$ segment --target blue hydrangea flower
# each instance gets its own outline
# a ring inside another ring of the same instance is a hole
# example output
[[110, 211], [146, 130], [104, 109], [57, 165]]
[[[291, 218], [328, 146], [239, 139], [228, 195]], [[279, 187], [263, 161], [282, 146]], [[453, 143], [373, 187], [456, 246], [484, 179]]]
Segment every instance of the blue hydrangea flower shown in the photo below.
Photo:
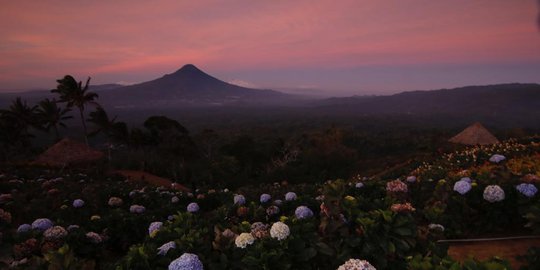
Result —
[[33, 227], [29, 224], [24, 224], [20, 225], [17, 229], [17, 233], [24, 233], [30, 231], [32, 228]]
[[520, 193], [529, 198], [535, 196], [538, 190], [533, 184], [522, 183], [517, 186], [516, 187], [516, 188]]
[[162, 256], [166, 255], [169, 250], [171, 249], [175, 249], [176, 247], [176, 245], [174, 241], [171, 241], [164, 244], [158, 248], [158, 252], [157, 254]]
[[191, 213], [194, 213], [199, 211], [199, 209], [200, 209], [198, 204], [194, 202], [190, 203], [187, 207], [187, 211]]
[[246, 201], [244, 196], [239, 194], [237, 195], [235, 195], [233, 201], [234, 199], [234, 204], [240, 205], [244, 205]]
[[281, 201], [283, 200], [278, 199], [274, 201], [274, 204], [278, 206], [281, 206], [283, 202]]
[[39, 218], [41, 219], [36, 219], [32, 224], [32, 229], [36, 229], [42, 231], [44, 231], [50, 228], [54, 225], [52, 221], [46, 218]]
[[168, 267], [168, 270], [204, 270], [203, 265], [201, 261], [199, 259], [197, 255], [189, 253], [185, 253], [170, 263]]
[[133, 213], [137, 214], [141, 214], [145, 212], [145, 207], [140, 205], [131, 205], [130, 208], [130, 212]]
[[489, 161], [494, 163], [498, 163], [506, 159], [506, 157], [502, 155], [498, 154], [495, 154], [490, 157]]
[[73, 201], [73, 207], [78, 208], [80, 208], [84, 206], [85, 202], [81, 199], [77, 199]]
[[357, 182], [355, 185], [356, 188], [360, 188], [364, 187], [364, 183], [360, 182]]
[[470, 191], [472, 187], [471, 183], [465, 180], [459, 180], [461, 181], [457, 181], [454, 185], [454, 190], [462, 195], [463, 195]]
[[299, 219], [304, 219], [309, 218], [313, 216], [313, 211], [307, 207], [305, 206], [300, 206], [296, 208], [295, 212], [295, 216]]
[[262, 194], [260, 197], [260, 202], [262, 203], [266, 203], [270, 201], [271, 199], [271, 195], [267, 194]]
[[177, 196], [173, 196], [171, 199], [171, 203], [178, 203], [179, 202], [179, 198]]
[[285, 194], [285, 200], [287, 201], [291, 201], [296, 200], [297, 196], [296, 193], [292, 192], [289, 192]]
[[464, 177], [459, 180], [461, 181], [465, 181], [469, 183], [472, 183], [472, 180], [468, 177]]
[[407, 182], [412, 183], [416, 182], [417, 179], [416, 176], [408, 176], [406, 179]]
[[80, 226], [78, 225], [69, 225], [67, 228], [68, 231], [72, 231], [80, 228]]
[[157, 222], [153, 222], [149, 225], [148, 232], [151, 237], [153, 237], [158, 230], [161, 229], [161, 228], [163, 224], [162, 222], [156, 221]]

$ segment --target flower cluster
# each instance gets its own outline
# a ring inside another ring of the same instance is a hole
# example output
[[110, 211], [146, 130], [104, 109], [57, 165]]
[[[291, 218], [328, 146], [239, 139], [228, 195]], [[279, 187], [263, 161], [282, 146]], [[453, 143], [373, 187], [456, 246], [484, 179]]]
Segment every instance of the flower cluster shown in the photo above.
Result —
[[256, 222], [251, 225], [251, 233], [254, 237], [259, 239], [267, 237], [269, 234], [268, 228], [269, 226], [261, 222]]
[[431, 223], [433, 224], [429, 224], [428, 227], [429, 230], [438, 231], [444, 232], [445, 229], [443, 225], [439, 224], [437, 224]]
[[364, 187], [364, 183], [360, 182], [357, 182], [355, 185], [355, 187], [359, 189], [363, 187]]
[[177, 196], [173, 196], [171, 199], [171, 203], [178, 203], [179, 202], [179, 198]]
[[393, 193], [400, 192], [407, 192], [408, 190], [408, 188], [406, 184], [401, 181], [402, 180], [396, 179], [398, 180], [391, 181], [386, 184], [386, 190], [389, 192], [395, 192]]
[[161, 228], [163, 225], [163, 223], [158, 221], [154, 222], [153, 222], [149, 225], [148, 232], [148, 233], [150, 237], [154, 237]]
[[496, 154], [492, 155], [489, 159], [490, 162], [494, 163], [498, 163], [505, 160], [507, 158], [504, 156], [499, 154]]
[[87, 235], [86, 236], [89, 241], [94, 244], [98, 244], [102, 242], [103, 241], [102, 237], [98, 234], [94, 232], [89, 232], [85, 234]]
[[416, 210], [411, 204], [407, 202], [408, 203], [400, 204], [393, 204], [390, 209], [392, 211], [397, 213], [400, 212], [404, 212], [404, 213], [408, 212], [412, 212]]
[[138, 205], [131, 205], [130, 207], [130, 211], [131, 213], [140, 214], [144, 213], [146, 209], [145, 208], [144, 206]]
[[376, 268], [367, 261], [366, 260], [352, 259], [347, 260], [343, 265], [339, 266], [337, 270], [376, 270]]
[[74, 200], [72, 204], [74, 208], [80, 208], [84, 206], [85, 202], [81, 199], [78, 199]]
[[239, 195], [235, 195], [233, 199], [234, 203], [234, 204], [239, 205], [244, 205], [246, 201], [245, 197], [243, 195], [237, 194]]
[[14, 246], [13, 251], [15, 258], [21, 258], [30, 256], [32, 253], [39, 249], [39, 244], [38, 240], [34, 238], [30, 238], [25, 241], [25, 242], [18, 244]]
[[463, 195], [470, 191], [472, 187], [471, 182], [470, 184], [470, 179], [466, 178], [462, 178], [461, 180], [457, 181], [454, 185], [453, 190]]
[[523, 181], [524, 181], [528, 183], [540, 183], [540, 177], [534, 174], [527, 174], [523, 177]]
[[500, 186], [496, 185], [489, 185], [484, 189], [483, 198], [487, 201], [492, 203], [494, 202], [498, 202], [504, 200], [505, 196], [505, 192], [504, 191]]
[[417, 180], [416, 176], [408, 176], [406, 179], [407, 182], [412, 183], [416, 182]]
[[279, 207], [272, 205], [273, 206], [269, 206], [266, 210], [266, 214], [269, 216], [271, 216], [279, 214], [280, 211]]
[[188, 205], [186, 208], [188, 212], [193, 213], [198, 212], [200, 208], [198, 204], [194, 202], [193, 202], [189, 204]]
[[13, 200], [13, 198], [11, 194], [7, 193], [3, 194], [0, 194], [0, 204], [7, 203], [9, 201]]
[[24, 233], [30, 231], [32, 228], [33, 227], [29, 224], [21, 224], [17, 229], [17, 233]]
[[0, 222], [7, 224], [10, 224], [12, 220], [12, 217], [11, 213], [0, 208]]
[[226, 238], [231, 238], [231, 239], [236, 237], [236, 234], [231, 230], [227, 228], [227, 229], [222, 232], [222, 236]]
[[289, 192], [285, 194], [285, 200], [288, 201], [292, 201], [297, 199], [297, 197], [296, 193], [292, 192]]
[[123, 200], [121, 198], [117, 197], [110, 197], [108, 201], [108, 205], [112, 207], [118, 207], [122, 205], [123, 204]]
[[201, 261], [199, 259], [197, 255], [189, 253], [184, 253], [178, 258], [171, 262], [168, 267], [168, 270], [203, 270], [203, 265]]
[[295, 216], [299, 219], [304, 219], [309, 218], [313, 216], [313, 211], [307, 207], [305, 206], [300, 206], [296, 208], [295, 212]]
[[270, 230], [270, 235], [271, 237], [281, 241], [282, 240], [286, 239], [289, 235], [290, 234], [290, 230], [288, 226], [285, 223], [281, 222], [277, 222], [273, 224]]
[[176, 245], [174, 241], [171, 241], [164, 244], [158, 248], [157, 247], [158, 251], [157, 254], [162, 256], [166, 255], [169, 250], [171, 249], [175, 249], [176, 247]]
[[534, 197], [538, 190], [533, 184], [522, 183], [522, 184], [517, 185], [516, 188], [520, 193], [529, 198]]
[[65, 238], [68, 234], [68, 232], [61, 226], [53, 226], [45, 231], [43, 235], [44, 235], [45, 239], [50, 240], [54, 240], [61, 239]]
[[255, 240], [251, 233], [241, 233], [240, 235], [236, 237], [235, 241], [235, 245], [240, 248], [245, 248], [249, 245], [253, 244]]
[[46, 218], [39, 218], [41, 219], [36, 219], [32, 224], [32, 229], [41, 230], [39, 231], [44, 231], [52, 227], [53, 226], [53, 222], [50, 220]]
[[271, 195], [267, 194], [262, 194], [260, 197], [260, 202], [262, 203], [266, 203], [270, 201], [271, 199]]

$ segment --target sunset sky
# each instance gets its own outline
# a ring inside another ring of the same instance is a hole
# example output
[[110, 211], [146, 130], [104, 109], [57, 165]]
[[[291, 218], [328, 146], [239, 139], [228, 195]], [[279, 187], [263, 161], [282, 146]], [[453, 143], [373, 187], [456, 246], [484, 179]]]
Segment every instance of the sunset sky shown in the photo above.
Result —
[[22, 89], [53, 88], [57, 79], [69, 73], [82, 80], [91, 75], [94, 84], [111, 83], [130, 84], [150, 80], [175, 71], [185, 64], [192, 63], [208, 73], [223, 80], [247, 86], [262, 88], [294, 88], [299, 91], [337, 95], [387, 94], [401, 91], [511, 82], [540, 82], [540, 53], [539, 0], [463, 0], [441, 1], [426, 0], [350, 1], [148, 1], [139, 0], [91, 1], [52, 1], [0, 0], [0, 90]]

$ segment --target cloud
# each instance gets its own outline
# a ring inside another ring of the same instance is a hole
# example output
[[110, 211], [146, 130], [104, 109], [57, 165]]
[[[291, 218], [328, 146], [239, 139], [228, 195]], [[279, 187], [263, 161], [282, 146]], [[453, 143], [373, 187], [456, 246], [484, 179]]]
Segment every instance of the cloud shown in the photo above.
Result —
[[258, 88], [257, 85], [254, 84], [250, 82], [238, 79], [235, 79], [228, 81], [228, 83], [239, 86], [249, 88]]
[[537, 23], [538, 29], [540, 32], [540, 0], [536, 1], [538, 2], [538, 8]]
[[444, 1], [417, 0], [394, 2], [350, 0], [335, 1], [245, 1], [239, 0], [223, 5], [215, 1], [128, 1], [52, 1], [4, 1], [0, 12], [0, 85], [18, 87], [53, 82], [57, 77], [72, 74], [82, 77], [91, 76], [99, 81], [105, 78], [110, 81], [144, 81], [175, 70], [187, 63], [193, 63], [212, 73], [232, 73], [229, 78], [242, 77], [252, 84], [267, 85], [238, 73], [252, 70], [262, 73], [270, 69], [333, 69], [390, 65], [396, 66], [465, 63], [539, 61], [537, 31], [531, 27], [531, 19], [537, 15], [536, 1], [485, 0], [472, 1], [466, 0]]

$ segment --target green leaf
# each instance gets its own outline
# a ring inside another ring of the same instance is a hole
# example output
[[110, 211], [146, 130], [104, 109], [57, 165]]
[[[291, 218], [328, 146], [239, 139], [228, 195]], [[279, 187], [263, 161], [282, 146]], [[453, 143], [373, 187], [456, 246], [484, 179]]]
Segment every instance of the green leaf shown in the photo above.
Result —
[[311, 248], [304, 249], [301, 253], [301, 255], [300, 255], [303, 261], [308, 261], [314, 257], [316, 256], [317, 252], [314, 248], [310, 247]]
[[333, 256], [335, 253], [333, 249], [330, 246], [323, 242], [319, 242], [315, 245], [319, 253], [329, 256]]

